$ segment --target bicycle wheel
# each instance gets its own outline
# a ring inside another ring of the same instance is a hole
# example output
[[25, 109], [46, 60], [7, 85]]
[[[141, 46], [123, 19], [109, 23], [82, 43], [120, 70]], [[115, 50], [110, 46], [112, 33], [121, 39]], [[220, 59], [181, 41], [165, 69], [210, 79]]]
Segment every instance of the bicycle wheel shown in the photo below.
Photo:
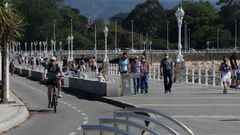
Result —
[[56, 97], [57, 99], [56, 95], [53, 95], [52, 106], [53, 104], [54, 111], [56, 114], [57, 110], [56, 105], [57, 107], [56, 101]]

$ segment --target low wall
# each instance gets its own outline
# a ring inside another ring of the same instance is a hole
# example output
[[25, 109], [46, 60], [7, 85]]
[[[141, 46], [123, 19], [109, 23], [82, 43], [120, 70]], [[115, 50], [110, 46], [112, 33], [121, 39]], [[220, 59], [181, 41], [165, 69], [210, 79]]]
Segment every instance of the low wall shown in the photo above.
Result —
[[38, 71], [31, 71], [31, 78], [30, 76], [31, 79], [39, 81], [43, 79], [43, 73]]
[[22, 73], [20, 73], [20, 75], [26, 77], [30, 77], [30, 71], [26, 69], [22, 69]]
[[72, 88], [82, 91], [90, 93], [101, 96], [120, 96], [120, 92], [119, 85], [115, 83], [100, 82], [95, 80], [87, 80], [74, 77], [69, 77], [69, 87]]

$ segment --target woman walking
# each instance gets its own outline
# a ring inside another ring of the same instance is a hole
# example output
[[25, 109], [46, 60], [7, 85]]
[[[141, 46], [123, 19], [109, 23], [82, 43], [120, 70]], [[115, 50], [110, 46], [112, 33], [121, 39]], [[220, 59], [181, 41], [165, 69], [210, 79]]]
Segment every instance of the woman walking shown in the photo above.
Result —
[[227, 94], [227, 83], [230, 84], [231, 80], [231, 68], [227, 61], [228, 61], [227, 57], [225, 57], [224, 56], [223, 61], [220, 65], [219, 69], [221, 73], [221, 79], [223, 83], [224, 88], [223, 93], [223, 94]]

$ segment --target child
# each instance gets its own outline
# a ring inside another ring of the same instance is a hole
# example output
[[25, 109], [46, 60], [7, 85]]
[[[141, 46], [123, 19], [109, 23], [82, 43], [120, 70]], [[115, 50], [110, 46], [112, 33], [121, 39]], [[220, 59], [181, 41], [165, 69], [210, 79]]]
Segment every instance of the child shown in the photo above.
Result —
[[227, 83], [230, 83], [231, 81], [231, 69], [227, 62], [227, 57], [225, 57], [224, 56], [223, 61], [220, 65], [219, 69], [221, 72], [221, 79], [223, 83], [224, 88], [223, 93], [223, 94], [227, 94]]

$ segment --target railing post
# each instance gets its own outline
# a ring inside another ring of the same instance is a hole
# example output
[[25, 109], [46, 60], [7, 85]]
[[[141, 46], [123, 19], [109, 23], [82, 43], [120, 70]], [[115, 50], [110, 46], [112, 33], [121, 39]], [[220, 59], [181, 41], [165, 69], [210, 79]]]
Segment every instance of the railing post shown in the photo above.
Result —
[[158, 80], [160, 80], [160, 65], [156, 65], [159, 67], [157, 67], [158, 73], [157, 71], [158, 76]]
[[156, 65], [154, 63], [153, 68], [153, 78], [155, 81], [156, 77]]
[[151, 78], [152, 74], [152, 66], [154, 65], [150, 64], [150, 66], [149, 70], [150, 68], [149, 73], [149, 79], [153, 79]]
[[213, 86], [217, 85], [216, 84], [216, 75], [215, 70], [216, 72], [215, 67], [215, 65], [213, 63]]
[[196, 66], [192, 65], [192, 84], [196, 83], [195, 82], [194, 73], [195, 75], [194, 71], [195, 73], [195, 67]]
[[208, 65], [206, 65], [205, 74], [205, 84], [208, 85]]
[[198, 66], [199, 70], [198, 68], [198, 77], [199, 75], [198, 79], [198, 83], [201, 84], [201, 67], [203, 66], [199, 65]]
[[188, 66], [186, 66], [186, 82], [188, 85]]

